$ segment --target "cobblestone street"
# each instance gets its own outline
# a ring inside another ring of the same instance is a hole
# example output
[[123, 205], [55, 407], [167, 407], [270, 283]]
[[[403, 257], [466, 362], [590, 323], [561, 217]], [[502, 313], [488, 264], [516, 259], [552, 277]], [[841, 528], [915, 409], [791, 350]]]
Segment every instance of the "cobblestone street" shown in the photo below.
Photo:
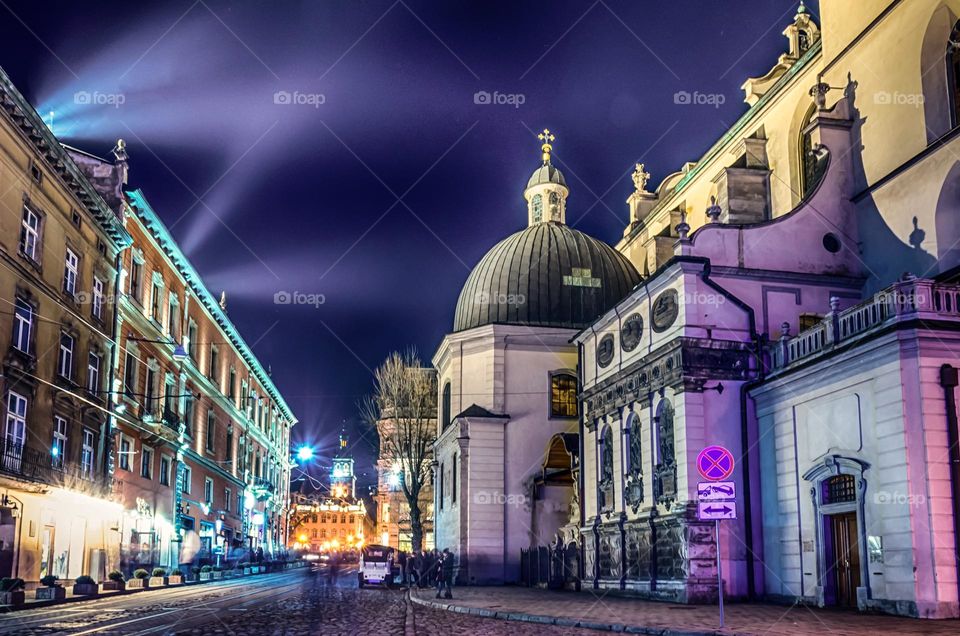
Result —
[[408, 602], [403, 590], [372, 588], [358, 589], [354, 570], [347, 570], [334, 585], [321, 573], [295, 572], [130, 594], [0, 615], [0, 635], [14, 636], [175, 634], [182, 635], [353, 635], [362, 636], [406, 634], [440, 635], [465, 634], [512, 634], [516, 636], [594, 634], [591, 630], [541, 626], [473, 616], [419, 606]]

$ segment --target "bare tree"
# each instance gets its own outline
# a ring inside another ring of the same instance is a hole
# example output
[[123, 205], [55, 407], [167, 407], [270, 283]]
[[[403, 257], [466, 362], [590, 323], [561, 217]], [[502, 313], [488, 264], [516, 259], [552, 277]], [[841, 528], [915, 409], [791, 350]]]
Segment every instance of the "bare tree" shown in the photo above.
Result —
[[422, 550], [424, 509], [421, 494], [431, 477], [432, 445], [436, 438], [437, 396], [437, 379], [433, 369], [424, 367], [415, 350], [411, 349], [403, 353], [393, 352], [375, 372], [374, 392], [360, 403], [360, 409], [364, 420], [379, 432], [381, 456], [391, 460], [399, 469], [399, 486], [409, 507], [412, 550]]

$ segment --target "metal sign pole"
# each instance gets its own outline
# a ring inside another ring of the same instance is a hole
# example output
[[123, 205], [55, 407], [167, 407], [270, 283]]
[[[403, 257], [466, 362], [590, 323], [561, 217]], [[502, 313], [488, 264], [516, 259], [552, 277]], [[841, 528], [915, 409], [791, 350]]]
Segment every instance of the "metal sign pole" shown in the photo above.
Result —
[[720, 523], [718, 519], [715, 523], [716, 549], [717, 562], [718, 582], [719, 617], [719, 627], [724, 629], [724, 610], [723, 587], [722, 570], [720, 548]]

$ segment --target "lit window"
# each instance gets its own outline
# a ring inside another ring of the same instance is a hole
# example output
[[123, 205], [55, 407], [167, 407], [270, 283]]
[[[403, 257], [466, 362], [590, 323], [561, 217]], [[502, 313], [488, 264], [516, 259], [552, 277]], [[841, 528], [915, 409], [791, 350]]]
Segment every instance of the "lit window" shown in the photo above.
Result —
[[538, 223], [542, 221], [543, 211], [543, 199], [542, 195], [538, 194], [532, 198], [533, 222]]
[[58, 374], [65, 379], [69, 380], [72, 378], [73, 358], [74, 338], [67, 333], [61, 332], [58, 362]]
[[578, 414], [577, 403], [577, 380], [575, 376], [568, 374], [556, 374], [551, 377], [551, 415], [554, 417], [576, 417]]
[[26, 206], [23, 208], [19, 248], [21, 253], [35, 262], [39, 261], [37, 255], [39, 242], [40, 220], [39, 216]]
[[94, 479], [94, 441], [95, 437], [93, 431], [85, 428], [82, 434], [81, 463], [81, 477], [85, 479]]
[[77, 284], [79, 264], [79, 258], [69, 247], [66, 251], [65, 261], [64, 284], [64, 291], [72, 296], [76, 295]]
[[15, 304], [14, 319], [13, 346], [17, 349], [25, 353], [29, 353], [32, 332], [33, 310], [29, 303], [25, 300], [18, 297]]
[[92, 352], [89, 352], [88, 357], [87, 388], [90, 393], [99, 393], [100, 389], [100, 370], [101, 360], [100, 356]]
[[67, 422], [65, 418], [58, 416], [54, 416], [53, 438], [51, 450], [52, 467], [59, 469], [63, 467], [64, 457], [66, 450], [67, 428]]
[[102, 280], [97, 277], [94, 277], [92, 300], [92, 316], [100, 320], [102, 318], [102, 314], [104, 297], [104, 284]]

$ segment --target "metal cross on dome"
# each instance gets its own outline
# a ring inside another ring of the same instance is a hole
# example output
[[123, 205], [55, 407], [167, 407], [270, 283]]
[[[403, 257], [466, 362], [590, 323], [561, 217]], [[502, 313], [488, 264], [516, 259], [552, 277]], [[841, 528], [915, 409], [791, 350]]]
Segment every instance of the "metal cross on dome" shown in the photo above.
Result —
[[538, 134], [538, 138], [543, 142], [541, 148], [543, 152], [542, 156], [544, 163], [549, 163], [552, 147], [552, 143], [555, 139], [555, 137], [549, 130], [545, 128], [542, 133]]

